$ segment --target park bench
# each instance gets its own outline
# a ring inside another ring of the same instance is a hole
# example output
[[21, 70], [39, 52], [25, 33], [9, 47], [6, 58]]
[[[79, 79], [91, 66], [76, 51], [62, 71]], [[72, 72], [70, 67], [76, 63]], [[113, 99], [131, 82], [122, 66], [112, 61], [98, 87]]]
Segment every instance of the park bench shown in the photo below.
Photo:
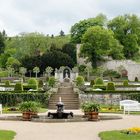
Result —
[[123, 100], [121, 101], [120, 102], [120, 110], [124, 108], [124, 105], [129, 104], [127, 105], [131, 104], [138, 103], [138, 101], [132, 100]]
[[2, 104], [0, 104], [0, 114], [2, 114]]
[[130, 111], [140, 111], [140, 103], [138, 101], [132, 100], [124, 100], [120, 101], [120, 109], [123, 109], [124, 115], [127, 111], [129, 115], [130, 113]]
[[132, 104], [125, 104], [124, 107], [124, 115], [126, 111], [127, 112], [128, 112], [129, 115], [131, 111], [140, 111], [140, 103], [134, 103]]

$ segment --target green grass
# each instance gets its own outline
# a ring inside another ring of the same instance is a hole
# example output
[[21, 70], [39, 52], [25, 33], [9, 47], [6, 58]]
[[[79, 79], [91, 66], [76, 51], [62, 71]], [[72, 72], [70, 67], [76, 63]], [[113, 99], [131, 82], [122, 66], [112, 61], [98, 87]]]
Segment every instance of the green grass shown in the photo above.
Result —
[[13, 131], [1, 130], [0, 131], [0, 140], [13, 140], [15, 135], [17, 134]]
[[100, 136], [101, 140], [140, 140], [140, 134], [135, 134], [137, 135], [131, 134], [126, 134], [122, 133], [119, 131], [107, 131], [99, 133], [99, 138]]

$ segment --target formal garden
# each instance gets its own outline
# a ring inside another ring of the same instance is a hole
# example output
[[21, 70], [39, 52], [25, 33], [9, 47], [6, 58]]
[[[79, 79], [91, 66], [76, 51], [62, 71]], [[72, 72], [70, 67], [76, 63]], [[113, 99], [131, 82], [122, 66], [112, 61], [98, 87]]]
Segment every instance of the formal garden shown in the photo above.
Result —
[[[12, 37], [8, 37], [5, 31], [0, 32], [0, 114], [0, 120], [12, 120], [27, 123], [28, 121], [43, 122], [60, 122], [85, 122], [92, 123], [101, 122], [105, 120], [109, 121], [123, 119], [123, 115], [127, 112], [135, 116], [140, 115], [140, 108], [139, 104], [140, 100], [140, 73], [135, 74], [135, 70], [131, 75], [131, 80], [128, 67], [121, 65], [115, 69], [111, 69], [108, 67], [104, 67], [103, 63], [110, 61], [124, 61], [128, 60], [135, 61], [135, 63], [140, 61], [139, 53], [140, 39], [140, 18], [136, 15], [126, 15], [118, 16], [111, 20], [108, 20], [105, 15], [99, 13], [96, 17], [82, 20], [74, 24], [71, 28], [70, 35], [66, 35], [62, 30], [58, 36], [51, 35], [51, 36], [36, 32], [34, 33], [25, 33]], [[140, 139], [140, 128], [138, 127], [125, 128], [127, 129], [99, 132], [99, 137], [103, 140], [136, 140]], [[13, 131], [0, 130], [0, 140], [12, 140], [17, 133]], [[128, 102], [121, 109], [120, 102], [124, 100], [135, 101], [137, 102], [131, 106], [131, 110], [128, 109]], [[77, 107], [77, 110], [82, 111], [82, 114], [78, 115], [71, 112], [65, 113], [63, 106], [71, 110]], [[49, 112], [47, 117], [45, 113], [49, 111], [51, 107], [56, 107], [56, 103], [58, 108], [56, 113]], [[81, 53], [77, 54], [78, 48], [77, 44], [81, 44], [79, 49]], [[68, 101], [70, 105], [66, 106], [62, 102]], [[84, 65], [80, 60], [84, 60]], [[134, 64], [139, 67], [139, 63]]]

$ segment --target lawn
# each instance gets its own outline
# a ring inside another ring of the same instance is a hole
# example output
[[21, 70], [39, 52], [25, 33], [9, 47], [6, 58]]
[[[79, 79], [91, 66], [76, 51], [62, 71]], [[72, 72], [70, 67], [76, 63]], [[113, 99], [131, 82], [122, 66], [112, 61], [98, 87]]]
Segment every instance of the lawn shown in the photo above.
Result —
[[13, 140], [15, 135], [17, 134], [13, 131], [1, 130], [0, 131], [0, 140]]
[[99, 133], [99, 138], [100, 136], [101, 140], [140, 140], [140, 134], [126, 134], [119, 131], [107, 131]]

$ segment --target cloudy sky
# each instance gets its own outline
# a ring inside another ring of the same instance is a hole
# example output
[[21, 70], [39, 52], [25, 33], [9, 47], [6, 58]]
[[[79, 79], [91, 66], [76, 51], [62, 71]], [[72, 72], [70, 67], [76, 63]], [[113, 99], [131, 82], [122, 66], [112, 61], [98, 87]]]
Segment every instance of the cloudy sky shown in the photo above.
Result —
[[51, 34], [58, 35], [61, 29], [66, 33], [69, 33], [70, 29], [72, 25], [80, 20], [87, 18], [94, 17], [99, 14], [102, 13], [104, 14], [110, 19], [118, 15], [120, 15], [128, 13], [132, 13], [136, 14], [140, 17], [140, 0], [0, 0], [0, 30], [1, 32], [4, 28], [9, 36], [13, 36], [23, 32], [38, 32], [46, 34]]

